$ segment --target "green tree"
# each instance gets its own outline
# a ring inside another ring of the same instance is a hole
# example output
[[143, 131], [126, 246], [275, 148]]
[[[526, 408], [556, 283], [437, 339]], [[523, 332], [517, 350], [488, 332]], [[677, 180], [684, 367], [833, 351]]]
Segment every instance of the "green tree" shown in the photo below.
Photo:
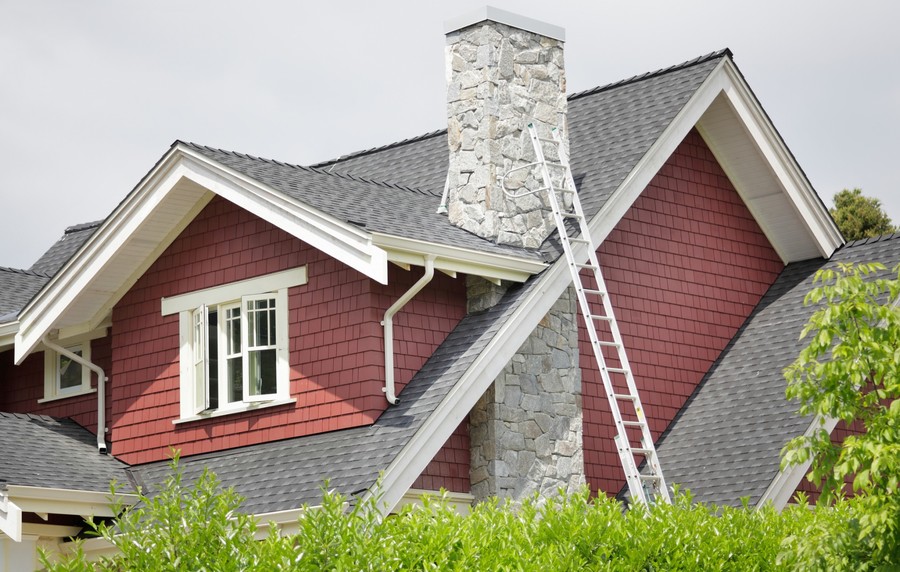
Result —
[[863, 195], [861, 189], [856, 188], [852, 190], [844, 189], [834, 195], [834, 206], [830, 212], [841, 232], [848, 241], [856, 240], [868, 237], [874, 237], [897, 231], [890, 218], [883, 210], [880, 200]]
[[[784, 373], [788, 381], [787, 398], [800, 401], [799, 413], [819, 418], [820, 427], [811, 434], [792, 439], [783, 450], [783, 466], [811, 461], [810, 479], [822, 486], [820, 505], [826, 505], [840, 495], [845, 479], [852, 477], [852, 487], [857, 496], [851, 503], [855, 516], [831, 530], [833, 544], [845, 547], [844, 556], [851, 553], [867, 555], [865, 561], [851, 561], [855, 569], [885, 565], [900, 565], [900, 398], [900, 315], [896, 302], [900, 289], [900, 266], [894, 269], [894, 275], [886, 275], [882, 264], [840, 264], [837, 268], [820, 270], [814, 277], [815, 288], [806, 296], [805, 303], [819, 305], [800, 335], [810, 341]], [[848, 436], [841, 444], [834, 443], [823, 425], [826, 418], [838, 419], [848, 424], [858, 420], [865, 428], [864, 434]], [[823, 536], [810, 532], [809, 539]]]

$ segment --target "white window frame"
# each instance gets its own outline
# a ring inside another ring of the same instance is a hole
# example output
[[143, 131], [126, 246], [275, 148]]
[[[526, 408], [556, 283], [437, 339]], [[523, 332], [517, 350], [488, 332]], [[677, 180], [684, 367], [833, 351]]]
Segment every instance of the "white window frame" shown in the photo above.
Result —
[[[79, 364], [81, 371], [81, 384], [66, 388], [62, 388], [60, 382], [60, 361], [61, 355], [55, 351], [48, 348], [44, 350], [44, 397], [37, 402], [40, 403], [88, 394], [97, 391], [91, 387], [91, 369]], [[81, 357], [87, 361], [91, 361], [91, 343], [89, 339], [75, 343], [60, 344], [66, 349], [75, 353], [80, 352]]]
[[[162, 315], [179, 314], [180, 354], [180, 418], [173, 422], [178, 423], [241, 412], [261, 407], [274, 406], [294, 402], [289, 393], [290, 364], [289, 359], [288, 288], [307, 283], [306, 266], [285, 271], [162, 299]], [[227, 337], [225, 331], [225, 310], [240, 305], [241, 329], [242, 381], [248, 379], [248, 357], [246, 342], [248, 338], [246, 310], [248, 301], [274, 298], [275, 308], [276, 393], [250, 396], [246, 383], [242, 383], [242, 400], [228, 403], [225, 349]], [[214, 310], [217, 314], [218, 406], [212, 409], [208, 400], [209, 359], [207, 348], [209, 313]], [[204, 379], [197, 378], [200, 366], [204, 372]], [[194, 341], [198, 330], [202, 339]]]

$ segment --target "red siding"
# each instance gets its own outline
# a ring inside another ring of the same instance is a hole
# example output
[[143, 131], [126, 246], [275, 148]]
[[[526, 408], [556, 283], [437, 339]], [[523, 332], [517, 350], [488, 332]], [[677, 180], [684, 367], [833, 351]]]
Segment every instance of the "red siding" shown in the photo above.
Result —
[[[658, 438], [784, 266], [699, 134], [692, 130], [597, 251], [629, 357], [654, 438]], [[583, 387], [585, 464], [587, 478], [593, 490], [617, 493], [625, 483], [613, 440], [615, 433], [609, 408], [583, 325], [580, 334]]]
[[471, 490], [469, 473], [470, 467], [470, 442], [468, 432], [468, 417], [457, 428], [426, 468], [411, 487], [426, 490], [438, 490], [442, 488], [452, 492], [462, 492], [467, 493]]
[[[41, 351], [31, 355], [19, 366], [14, 365], [12, 350], [0, 354], [0, 411], [16, 413], [31, 413], [63, 418], [69, 418], [96, 434], [97, 412], [97, 394], [93, 393], [50, 401], [45, 403], [37, 403], [44, 395], [44, 355]], [[91, 341], [91, 360], [103, 369], [109, 377], [110, 367], [110, 336]], [[107, 421], [111, 414], [110, 400], [112, 388], [108, 384], [106, 389]], [[92, 374], [92, 386], [96, 388], [96, 376]]]
[[[865, 428], [862, 422], [857, 420], [849, 426], [843, 421], [838, 422], [831, 434], [831, 439], [834, 444], [839, 446], [843, 444], [845, 438], [851, 435], [861, 435], [865, 433]], [[819, 486], [809, 481], [805, 475], [795, 490], [795, 495], [798, 491], [806, 494], [811, 504], [817, 503], [820, 492]], [[848, 475], [845, 479], [843, 489], [843, 493], [847, 496], [853, 496], [854, 492], [852, 486], [854, 475]]]
[[[391, 267], [388, 286], [380, 285], [266, 222], [223, 199], [215, 197], [114, 307], [112, 424], [116, 455], [127, 463], [142, 463], [166, 458], [170, 445], [189, 455], [373, 423], [387, 405], [383, 395], [383, 337], [380, 323], [384, 310], [421, 276], [421, 270], [408, 272]], [[173, 425], [179, 414], [178, 316], [161, 316], [161, 298], [292, 268], [307, 264], [309, 283], [289, 290], [290, 355], [291, 369], [290, 392], [298, 404]], [[395, 356], [398, 386], [402, 387], [465, 314], [465, 282], [440, 275], [395, 317]]]

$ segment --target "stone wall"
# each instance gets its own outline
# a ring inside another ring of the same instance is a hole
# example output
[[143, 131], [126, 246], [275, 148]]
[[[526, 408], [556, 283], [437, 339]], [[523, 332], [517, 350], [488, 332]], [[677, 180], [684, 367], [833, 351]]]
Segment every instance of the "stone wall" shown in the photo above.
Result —
[[[525, 125], [533, 120], [545, 137], [551, 128], [560, 128], [565, 135], [566, 108], [563, 41], [488, 20], [450, 33], [447, 37], [448, 107], [448, 139], [450, 150], [448, 216], [452, 223], [480, 236], [505, 244], [537, 248], [555, 227], [545, 198], [535, 194], [514, 200], [505, 196], [497, 179], [514, 167], [534, 160], [534, 150]], [[510, 178], [508, 187], [520, 190], [541, 187], [540, 178], [524, 170]]]
[[[471, 471], [471, 492], [479, 502], [491, 496], [521, 500], [537, 491], [544, 495], [553, 494], [561, 487], [569, 493], [585, 483], [582, 441], [582, 413], [576, 313], [577, 305], [573, 290], [569, 288], [547, 314], [470, 413]], [[479, 290], [470, 288], [470, 295]]]

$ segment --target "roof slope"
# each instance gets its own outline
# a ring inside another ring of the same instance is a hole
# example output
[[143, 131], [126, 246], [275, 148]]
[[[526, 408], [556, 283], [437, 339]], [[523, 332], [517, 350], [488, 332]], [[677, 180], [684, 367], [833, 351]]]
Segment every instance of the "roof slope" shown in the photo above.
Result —
[[361, 227], [370, 232], [375, 232], [441, 244], [446, 244], [488, 253], [506, 255], [535, 260], [541, 259], [537, 253], [525, 249], [496, 244], [451, 225], [446, 218], [435, 213], [439, 199], [430, 193], [394, 184], [382, 183], [343, 174], [332, 174], [321, 170], [278, 162], [189, 143], [183, 144], [218, 163], [254, 179], [282, 193], [339, 219]]
[[98, 228], [102, 221], [93, 222], [76, 225], [66, 228], [63, 236], [46, 251], [31, 267], [31, 271], [53, 276]]
[[[485, 312], [465, 317], [403, 390], [398, 404], [388, 409], [373, 425], [245, 447], [238, 449], [183, 458], [179, 461], [187, 479], [195, 479], [206, 466], [217, 474], [224, 486], [230, 486], [246, 498], [243, 510], [255, 514], [299, 508], [304, 502], [315, 506], [321, 499], [321, 487], [327, 478], [330, 487], [345, 494], [365, 491], [374, 485], [380, 472], [386, 468], [449, 392], [526, 296], [540, 281], [533, 277], [525, 286], [512, 286], [500, 303]], [[152, 484], [162, 482], [168, 472], [168, 462], [159, 462], [131, 468], [137, 480]]]
[[0, 466], [0, 487], [13, 485], [80, 490], [96, 492], [109, 492], [112, 479], [124, 484], [129, 483], [125, 469], [126, 465], [109, 456], [98, 453], [95, 436], [71, 420], [31, 414], [0, 413], [0, 446], [3, 462]]
[[780, 450], [789, 439], [804, 433], [811, 421], [811, 417], [801, 417], [796, 414], [797, 404], [785, 399], [786, 382], [782, 372], [796, 357], [806, 343], [798, 339], [802, 329], [816, 308], [803, 306], [804, 296], [811, 290], [813, 274], [822, 267], [835, 267], [838, 263], [879, 261], [889, 268], [900, 263], [900, 233], [853, 243], [837, 251], [829, 261], [818, 259], [788, 265], [720, 356], [658, 444], [659, 459], [669, 484], [677, 483], [691, 490], [696, 501], [738, 505], [741, 497], [749, 497], [751, 505], [758, 501], [779, 471]]
[[[721, 60], [732, 55], [728, 50], [722, 50], [681, 64], [568, 96], [568, 113], [571, 165], [585, 212], [590, 217], [596, 214]], [[351, 154], [316, 166], [332, 173], [340, 173], [394, 182], [422, 189], [432, 194], [441, 195], [445, 180], [449, 153], [446, 137], [446, 129], [386, 146]], [[438, 205], [432, 201], [432, 209]]]
[[31, 271], [0, 267], [0, 323], [14, 320], [17, 314], [46, 283], [51, 277], [45, 274]]

